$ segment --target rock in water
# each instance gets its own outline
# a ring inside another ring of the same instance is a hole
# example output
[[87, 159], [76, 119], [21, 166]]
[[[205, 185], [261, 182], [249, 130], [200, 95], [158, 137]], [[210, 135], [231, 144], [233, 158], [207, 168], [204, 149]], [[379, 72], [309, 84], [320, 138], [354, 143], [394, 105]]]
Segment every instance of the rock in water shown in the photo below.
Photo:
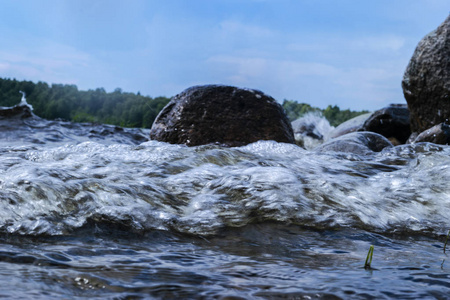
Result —
[[410, 113], [406, 104], [390, 104], [390, 105], [374, 112], [364, 123], [362, 127], [359, 131], [368, 131], [380, 134], [392, 141], [396, 141], [396, 144], [404, 144], [410, 135], [411, 134], [410, 127]]
[[219, 85], [192, 86], [174, 97], [158, 115], [151, 129], [150, 139], [176, 144], [184, 144], [192, 146], [216, 143], [228, 146], [240, 146], [261, 140], [273, 140], [278, 142], [295, 143], [292, 127], [282, 107], [271, 97], [266, 95], [260, 91]]
[[450, 144], [450, 126], [446, 124], [442, 123], [437, 125], [436, 125], [424, 131], [417, 136], [413, 142], [415, 143], [424, 142], [429, 142], [437, 144], [447, 145]]
[[10, 118], [19, 118], [23, 119], [32, 117], [33, 115], [32, 110], [29, 105], [23, 105], [25, 106], [19, 105], [17, 105], [13, 107], [0, 107], [0, 118], [5, 118], [3, 117]]
[[352, 132], [365, 131], [377, 133], [382, 135], [390, 140], [395, 145], [404, 144], [410, 135], [410, 120], [409, 118], [410, 114], [406, 104], [390, 104], [390, 105], [371, 113], [360, 115], [341, 124], [332, 131], [327, 138], [331, 139], [336, 138]]
[[411, 126], [411, 132], [421, 132], [433, 126], [446, 121], [450, 116], [450, 15], [437, 29], [426, 36], [420, 41], [413, 55], [405, 72], [402, 84], [404, 94], [410, 110]]

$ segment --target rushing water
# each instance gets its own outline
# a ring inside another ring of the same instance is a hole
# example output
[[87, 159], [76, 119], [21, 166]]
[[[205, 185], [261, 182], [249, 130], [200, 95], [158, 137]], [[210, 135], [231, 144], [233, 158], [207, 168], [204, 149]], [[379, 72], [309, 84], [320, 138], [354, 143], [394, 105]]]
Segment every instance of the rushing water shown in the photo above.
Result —
[[[191, 147], [148, 141], [148, 130], [126, 129], [106, 125], [78, 124], [61, 121], [47, 121], [34, 116], [26, 102], [15, 108], [2, 108], [0, 115], [0, 297], [11, 299], [72, 299], [76, 298], [119, 299], [376, 299], [384, 298], [421, 299], [449, 298], [450, 293], [450, 260], [444, 252], [444, 242], [450, 223], [450, 147], [430, 144], [403, 145], [365, 156], [343, 153], [320, 153], [288, 144], [264, 141], [237, 148], [224, 148], [214, 145]], [[363, 268], [369, 246], [375, 245], [372, 269]]]

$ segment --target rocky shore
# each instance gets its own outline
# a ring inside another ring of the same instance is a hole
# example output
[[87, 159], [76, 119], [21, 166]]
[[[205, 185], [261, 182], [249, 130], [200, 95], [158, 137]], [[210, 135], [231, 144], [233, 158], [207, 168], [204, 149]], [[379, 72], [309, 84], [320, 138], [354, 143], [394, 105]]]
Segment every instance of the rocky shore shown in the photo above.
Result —
[[176, 144], [185, 144], [189, 146], [203, 145], [212, 143], [227, 146], [239, 146], [262, 140], [273, 140], [278, 142], [293, 143], [303, 146], [305, 138], [315, 140], [316, 151], [335, 151], [359, 153], [377, 152], [387, 147], [410, 143], [429, 142], [437, 144], [448, 144], [450, 140], [450, 127], [449, 123], [450, 111], [450, 15], [438, 28], [423, 38], [419, 43], [407, 67], [401, 84], [407, 104], [392, 104], [374, 112], [349, 120], [333, 130], [325, 137], [315, 128], [316, 124], [303, 120], [297, 120], [290, 124], [281, 106], [271, 97], [260, 91], [219, 85], [211, 85], [191, 87], [174, 97], [160, 113], [153, 124], [150, 134], [151, 139]]

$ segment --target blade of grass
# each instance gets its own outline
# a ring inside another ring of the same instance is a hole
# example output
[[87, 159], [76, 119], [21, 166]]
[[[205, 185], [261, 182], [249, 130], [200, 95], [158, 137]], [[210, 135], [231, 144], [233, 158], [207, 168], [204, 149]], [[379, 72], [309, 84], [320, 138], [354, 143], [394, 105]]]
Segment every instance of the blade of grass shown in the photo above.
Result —
[[371, 269], [371, 265], [373, 256], [374, 247], [375, 246], [371, 245], [368, 252], [365, 263], [364, 268], [367, 269]]
[[450, 229], [449, 232], [448, 232], [444, 246], [444, 247], [443, 251], [445, 255], [446, 252], [446, 247], [449, 239], [450, 233]]

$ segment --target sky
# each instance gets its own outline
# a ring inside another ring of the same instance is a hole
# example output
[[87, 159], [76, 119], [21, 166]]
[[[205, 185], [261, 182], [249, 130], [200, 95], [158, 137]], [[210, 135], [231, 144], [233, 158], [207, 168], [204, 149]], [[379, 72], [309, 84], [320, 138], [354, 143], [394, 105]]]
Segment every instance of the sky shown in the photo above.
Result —
[[342, 109], [363, 110], [375, 110], [392, 103], [405, 103], [401, 87], [402, 76], [418, 42], [446, 19], [450, 11], [450, 2], [446, 0], [38, 0], [1, 0], [0, 5], [0, 77], [37, 82], [76, 84], [80, 90], [104, 88], [109, 92], [119, 88], [126, 92], [131, 92], [153, 97], [161, 96], [172, 97], [190, 86], [208, 84], [223, 84], [260, 90], [281, 102], [285, 99], [306, 103], [322, 108], [336, 104]]

